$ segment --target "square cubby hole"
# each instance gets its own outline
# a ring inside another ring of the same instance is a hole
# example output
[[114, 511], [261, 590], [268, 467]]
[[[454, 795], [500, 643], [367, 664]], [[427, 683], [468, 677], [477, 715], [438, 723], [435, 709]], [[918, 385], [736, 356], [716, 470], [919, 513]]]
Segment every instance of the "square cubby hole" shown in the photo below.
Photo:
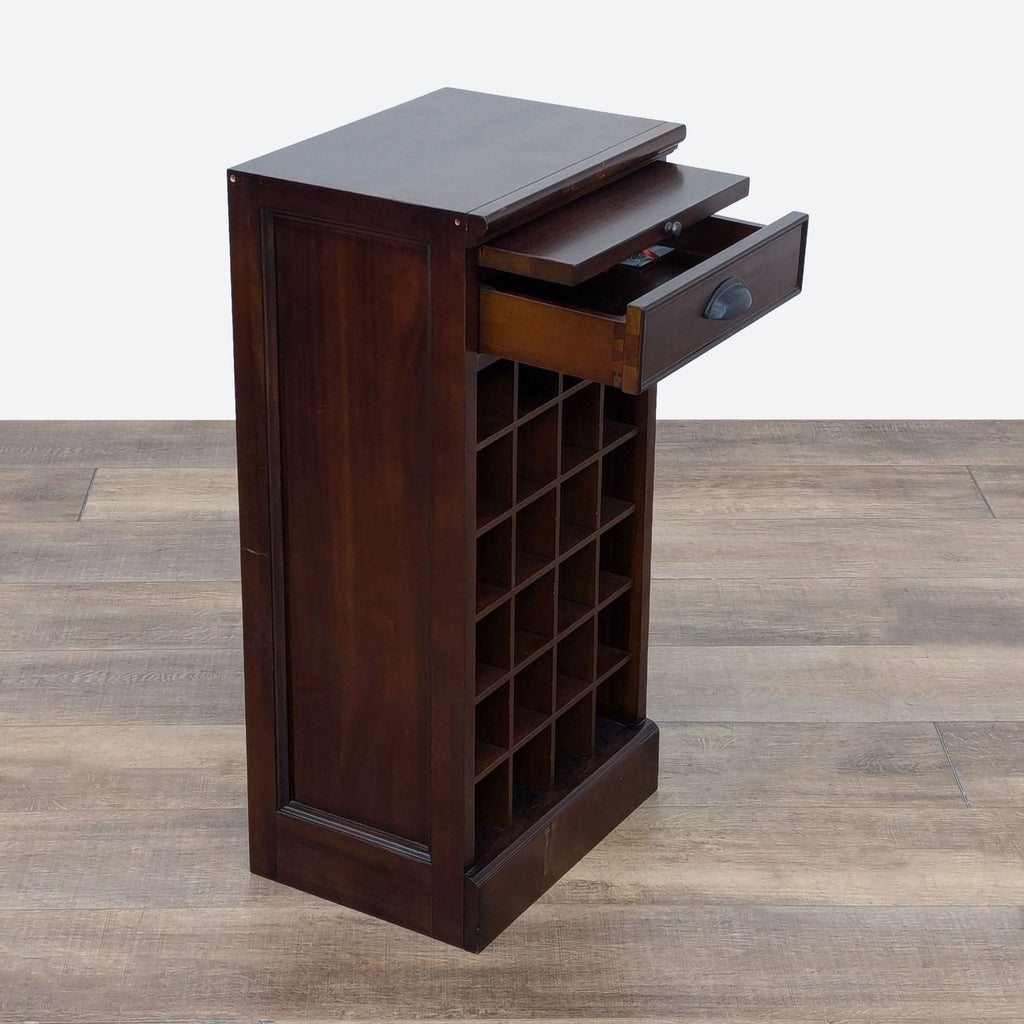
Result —
[[511, 424], [514, 418], [514, 363], [509, 360], [500, 359], [490, 363], [479, 370], [477, 376], [477, 441], [483, 441], [505, 427]]
[[561, 389], [563, 393], [571, 390], [577, 386], [583, 383], [583, 378], [567, 374], [561, 374]]
[[616, 388], [605, 385], [603, 399], [603, 432], [602, 445], [606, 447], [616, 442], [634, 430], [638, 424], [638, 398], [624, 393]]
[[590, 692], [558, 716], [555, 725], [556, 758], [568, 758], [577, 759], [590, 757], [594, 754], [596, 720], [594, 698], [594, 693]]
[[513, 754], [513, 796], [515, 809], [526, 809], [533, 794], [529, 791], [541, 791], [550, 790], [554, 783], [554, 769], [553, 728], [549, 725]]
[[596, 711], [598, 716], [613, 721], [632, 724], [641, 719], [637, 706], [637, 693], [631, 665], [628, 663], [611, 674], [598, 686], [596, 693]]
[[513, 743], [519, 743], [549, 719], [553, 712], [554, 692], [554, 653], [548, 650], [515, 674], [513, 686]]
[[515, 518], [516, 542], [516, 582], [521, 583], [551, 563], [555, 559], [557, 519], [556, 509], [557, 495], [553, 488], [517, 511]]
[[600, 384], [592, 384], [566, 397], [561, 404], [562, 416], [561, 445], [561, 473], [569, 472], [596, 452], [600, 444], [600, 425], [601, 415]]
[[554, 571], [550, 571], [517, 593], [515, 599], [514, 653], [516, 666], [526, 661], [552, 638], [554, 631]]
[[517, 502], [523, 501], [556, 478], [558, 471], [558, 408], [552, 408], [517, 427]]
[[511, 669], [511, 602], [509, 601], [489, 613], [476, 624], [476, 693], [483, 693]]
[[597, 542], [592, 542], [559, 563], [558, 569], [558, 630], [562, 632], [569, 629], [589, 614], [595, 606], [597, 590]]
[[512, 807], [511, 767], [507, 758], [476, 784], [475, 791], [475, 816], [478, 824], [498, 828], [508, 828], [511, 823]]
[[583, 692], [589, 688], [596, 678], [595, 647], [595, 620], [590, 618], [558, 642], [556, 652], [557, 679], [556, 684], [556, 709], [564, 708]]
[[599, 466], [595, 463], [574, 474], [560, 484], [560, 507], [559, 518], [560, 552], [567, 552], [593, 535], [599, 524], [599, 497], [598, 492]]
[[513, 447], [511, 435], [505, 435], [480, 450], [477, 455], [477, 527], [484, 527], [512, 507], [513, 499]]
[[477, 591], [476, 604], [478, 613], [496, 602], [511, 590], [513, 584], [512, 575], [512, 545], [513, 525], [511, 519], [506, 519], [478, 538], [476, 552], [476, 573]]
[[629, 516], [601, 534], [600, 542], [599, 583], [599, 601], [603, 602], [616, 595], [630, 585], [634, 575], [633, 556], [634, 531], [636, 527], [635, 516]]
[[620, 445], [604, 455], [601, 461], [601, 522], [606, 523], [611, 521], [634, 506], [636, 481], [635, 480], [635, 440], [630, 440]]
[[506, 682], [476, 705], [476, 725], [475, 746], [476, 772], [478, 776], [490, 769], [510, 748], [511, 731], [510, 683]]
[[556, 398], [559, 392], [559, 373], [528, 364], [520, 363], [518, 367], [518, 416], [524, 416], [536, 409]]
[[630, 645], [630, 595], [627, 593], [602, 608], [598, 616], [597, 677], [602, 676], [627, 659]]

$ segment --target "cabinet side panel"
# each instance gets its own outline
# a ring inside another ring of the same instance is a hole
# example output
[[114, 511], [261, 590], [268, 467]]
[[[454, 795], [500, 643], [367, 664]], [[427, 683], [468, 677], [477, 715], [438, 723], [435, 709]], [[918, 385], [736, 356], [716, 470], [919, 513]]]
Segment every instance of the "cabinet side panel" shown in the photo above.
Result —
[[429, 843], [430, 525], [431, 413], [430, 393], [429, 248], [422, 243], [278, 215], [271, 218], [267, 259], [274, 295], [273, 336], [277, 377], [283, 572], [283, 660], [288, 741], [286, 795], [292, 801], [425, 847]]

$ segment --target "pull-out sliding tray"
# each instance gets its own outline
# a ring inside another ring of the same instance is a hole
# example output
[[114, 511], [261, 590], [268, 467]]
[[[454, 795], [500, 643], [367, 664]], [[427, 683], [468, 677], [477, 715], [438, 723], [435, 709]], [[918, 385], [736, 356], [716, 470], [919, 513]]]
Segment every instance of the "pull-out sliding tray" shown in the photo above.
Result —
[[806, 214], [792, 213], [766, 226], [722, 217], [707, 217], [667, 242], [675, 250], [643, 267], [616, 265], [578, 285], [560, 285], [515, 274], [490, 271], [481, 275], [479, 343], [480, 351], [605, 383], [635, 395], [798, 293], [801, 289], [807, 224]]
[[560, 284], [577, 285], [639, 251], [664, 239], [669, 224], [677, 233], [749, 195], [749, 177], [700, 168], [655, 161], [629, 175], [510, 232], [478, 248], [478, 265]]

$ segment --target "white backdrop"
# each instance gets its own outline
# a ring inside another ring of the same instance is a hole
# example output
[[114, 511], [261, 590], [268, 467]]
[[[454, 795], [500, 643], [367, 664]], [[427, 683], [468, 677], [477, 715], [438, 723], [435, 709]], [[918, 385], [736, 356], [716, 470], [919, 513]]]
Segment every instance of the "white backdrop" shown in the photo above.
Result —
[[1022, 80], [1016, 5], [1004, 3], [687, 3], [680, 0], [607, 3], [244, 3], [198, 3], [25, 3], [5, 8], [0, 72], [4, 109], [0, 170], [4, 196], [0, 418], [225, 418], [233, 416], [224, 168], [444, 85], [686, 122], [689, 136], [672, 159], [750, 175], [752, 196], [729, 211], [751, 220], [771, 220], [794, 208], [812, 214], [804, 294], [671, 378], [659, 390], [662, 417], [1024, 417], [1021, 288], [1024, 191], [1019, 183]]

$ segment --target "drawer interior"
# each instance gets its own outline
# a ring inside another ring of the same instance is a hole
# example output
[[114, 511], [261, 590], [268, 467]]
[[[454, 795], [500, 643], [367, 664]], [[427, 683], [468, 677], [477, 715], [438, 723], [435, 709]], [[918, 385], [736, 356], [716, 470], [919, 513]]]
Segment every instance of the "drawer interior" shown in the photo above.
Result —
[[481, 285], [503, 292], [607, 317], [624, 318], [628, 305], [648, 292], [758, 231], [761, 225], [723, 217], [709, 217], [686, 229], [674, 242], [672, 252], [643, 266], [627, 266], [620, 263], [578, 285], [563, 285], [501, 271], [480, 269]]

